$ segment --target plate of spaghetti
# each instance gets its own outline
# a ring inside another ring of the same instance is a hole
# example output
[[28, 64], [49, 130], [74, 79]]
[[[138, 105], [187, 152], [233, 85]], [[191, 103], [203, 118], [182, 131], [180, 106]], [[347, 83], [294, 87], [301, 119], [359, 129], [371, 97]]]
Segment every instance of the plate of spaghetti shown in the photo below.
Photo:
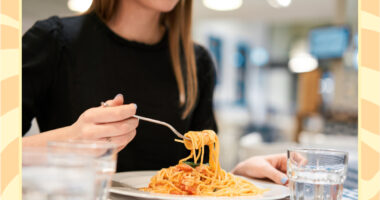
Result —
[[[190, 131], [184, 135], [191, 140], [177, 140], [175, 141], [183, 143], [190, 152], [189, 156], [179, 161], [177, 165], [162, 169], [159, 171], [143, 171], [118, 173], [113, 176], [113, 181], [117, 183], [119, 187], [111, 187], [110, 192], [124, 195], [149, 199], [240, 199], [281, 199], [288, 196], [289, 192], [287, 187], [264, 181], [249, 179], [231, 174], [222, 169], [219, 162], [219, 143], [218, 138], [214, 131], [210, 130], [202, 131]], [[208, 164], [204, 162], [205, 147], [209, 148], [209, 157]]]

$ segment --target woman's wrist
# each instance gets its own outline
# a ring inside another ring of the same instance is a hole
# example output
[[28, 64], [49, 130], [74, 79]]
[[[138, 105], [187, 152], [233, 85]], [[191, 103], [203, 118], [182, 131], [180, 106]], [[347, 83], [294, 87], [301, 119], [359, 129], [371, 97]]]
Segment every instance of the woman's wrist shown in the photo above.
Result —
[[62, 134], [61, 138], [63, 139], [61, 140], [67, 140], [78, 139], [78, 134], [76, 132], [78, 131], [75, 131], [75, 126], [74, 128], [75, 123], [69, 126], [64, 127], [61, 133]]
[[49, 131], [40, 133], [35, 135], [23, 137], [22, 139], [22, 143], [23, 147], [31, 147], [46, 146], [48, 142], [53, 141], [64, 140], [75, 139], [74, 134], [75, 136], [72, 126], [68, 126], [57, 129], [56, 129]]

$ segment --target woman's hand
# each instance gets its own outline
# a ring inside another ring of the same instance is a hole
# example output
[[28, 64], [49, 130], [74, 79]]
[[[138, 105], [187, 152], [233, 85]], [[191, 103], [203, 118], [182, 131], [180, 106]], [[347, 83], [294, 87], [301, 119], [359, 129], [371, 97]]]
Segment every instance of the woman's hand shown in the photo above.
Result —
[[119, 151], [125, 147], [136, 135], [136, 129], [138, 125], [138, 119], [132, 117], [136, 112], [137, 106], [134, 104], [123, 105], [124, 100], [122, 95], [118, 94], [113, 100], [109, 100], [105, 103], [109, 106], [107, 107], [101, 107], [103, 106], [88, 109], [82, 114], [74, 124], [69, 127], [73, 139], [98, 140], [105, 140], [114, 143], [118, 146]]
[[115, 143], [118, 147], [118, 151], [124, 148], [136, 135], [136, 128], [138, 125], [138, 119], [132, 117], [136, 112], [137, 105], [133, 104], [123, 105], [124, 100], [122, 95], [117, 95], [114, 99], [106, 102], [109, 107], [101, 107], [91, 108], [85, 111], [78, 119], [75, 123], [70, 126], [68, 126], [52, 130], [35, 135], [24, 137], [22, 141], [24, 147], [46, 146], [49, 141], [63, 141], [76, 139], [93, 140], [103, 140]]
[[259, 156], [252, 157], [240, 163], [233, 169], [232, 173], [239, 175], [248, 177], [253, 178], [268, 178], [278, 184], [283, 184], [283, 185], [287, 184], [288, 180], [286, 173], [287, 167], [287, 156], [284, 154], [275, 154], [277, 155]]

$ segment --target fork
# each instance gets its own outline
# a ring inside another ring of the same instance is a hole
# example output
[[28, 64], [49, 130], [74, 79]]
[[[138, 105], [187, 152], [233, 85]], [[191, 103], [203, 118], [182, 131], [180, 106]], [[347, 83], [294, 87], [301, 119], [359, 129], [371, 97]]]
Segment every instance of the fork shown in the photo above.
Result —
[[176, 130], [173, 126], [168, 123], [154, 119], [149, 118], [140, 116], [138, 115], [133, 115], [133, 117], [137, 118], [137, 119], [153, 123], [162, 125], [167, 127], [175, 134], [179, 137], [183, 139], [190, 140], [188, 137], [186, 137]]
[[[133, 117], [137, 118], [137, 119], [153, 123], [162, 125], [167, 127], [176, 135], [180, 138], [188, 140], [190, 140], [190, 138], [186, 137], [176, 130], [173, 126], [168, 123], [161, 121], [149, 118], [136, 115], [133, 115]], [[103, 102], [101, 102], [101, 106], [104, 107], [109, 107], [109, 105], [107, 103]]]

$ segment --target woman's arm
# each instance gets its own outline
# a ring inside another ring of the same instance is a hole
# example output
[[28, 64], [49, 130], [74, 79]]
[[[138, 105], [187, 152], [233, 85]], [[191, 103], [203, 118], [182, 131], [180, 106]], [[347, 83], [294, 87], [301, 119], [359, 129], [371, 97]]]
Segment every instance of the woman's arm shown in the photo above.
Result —
[[25, 147], [33, 147], [44, 146], [50, 141], [59, 141], [72, 139], [70, 132], [70, 126], [69, 126], [61, 128], [57, 129], [56, 129], [38, 134], [36, 135], [24, 137], [22, 139], [22, 146]]
[[[23, 136], [29, 129], [33, 118], [39, 116], [44, 105], [50, 98], [53, 83], [57, 79], [61, 60], [62, 50], [65, 45], [63, 41], [61, 21], [57, 17], [53, 17], [46, 20], [37, 22], [31, 29], [26, 32], [22, 39], [23, 45], [23, 61], [23, 81], [23, 95], [22, 99], [23, 113]], [[109, 107], [105, 108], [101, 107], [91, 108], [85, 111], [72, 125], [41, 133], [40, 134], [23, 138], [23, 147], [30, 146], [45, 146], [49, 141], [58, 140], [83, 139], [88, 140], [106, 140], [115, 143], [119, 146], [119, 151], [123, 148], [134, 138], [139, 121], [131, 116], [135, 114], [137, 106], [133, 104], [123, 105], [124, 100], [122, 95], [118, 95], [112, 100], [107, 101]]]
[[92, 140], [106, 140], [115, 143], [119, 148], [119, 150], [123, 149], [134, 137], [136, 133], [136, 128], [138, 125], [138, 119], [132, 117], [136, 112], [137, 107], [135, 104], [123, 105], [123, 95], [117, 95], [114, 99], [106, 102], [110, 107], [101, 107], [91, 108], [84, 112], [73, 125], [41, 133], [37, 135], [25, 137], [23, 139], [23, 147], [30, 146], [44, 146], [50, 141], [77, 139]]
[[[23, 61], [23, 78], [22, 82], [23, 94], [22, 101], [23, 113], [23, 135], [30, 129], [32, 118], [40, 116], [44, 106], [49, 100], [54, 89], [54, 83], [60, 75], [59, 70], [63, 52], [65, 45], [65, 39], [62, 34], [62, 25], [60, 19], [56, 17], [37, 22], [31, 29], [26, 32], [22, 39], [23, 45]], [[118, 144], [120, 150], [128, 144], [134, 137], [136, 133], [136, 128], [139, 121], [131, 116], [135, 114], [137, 106], [133, 104], [123, 105], [124, 100], [122, 95], [118, 95], [112, 100], [107, 101], [108, 108], [101, 107], [91, 108], [85, 111], [72, 125], [49, 131], [36, 135], [23, 138], [23, 146], [45, 146], [49, 141], [56, 140], [82, 139], [89, 140], [105, 140]]]
[[45, 105], [55, 79], [58, 75], [58, 67], [61, 59], [63, 44], [61, 38], [62, 38], [61, 27], [59, 23], [59, 18], [53, 17], [46, 20], [36, 22], [22, 37], [22, 134], [24, 135], [30, 128], [32, 119], [38, 116]]

